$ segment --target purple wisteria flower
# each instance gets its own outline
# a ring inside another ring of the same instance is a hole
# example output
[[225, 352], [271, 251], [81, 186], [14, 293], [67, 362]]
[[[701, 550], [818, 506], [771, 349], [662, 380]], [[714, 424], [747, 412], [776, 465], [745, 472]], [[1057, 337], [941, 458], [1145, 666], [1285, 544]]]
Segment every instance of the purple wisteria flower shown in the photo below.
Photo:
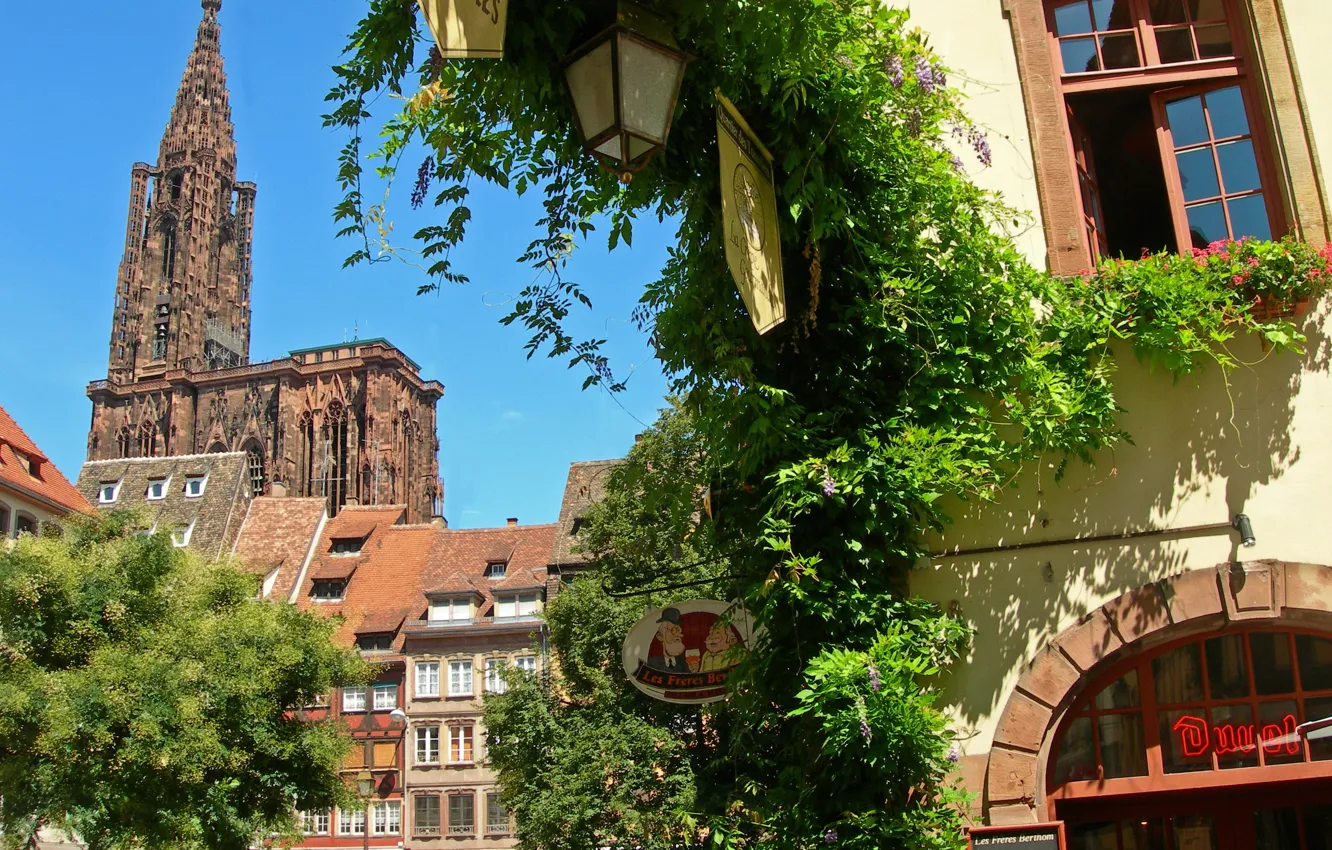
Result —
[[870, 662], [868, 666], [868, 672], [871, 688], [874, 693], [878, 693], [882, 686], [879, 672], [873, 662]]
[[831, 475], [825, 475], [825, 476], [822, 482], [822, 492], [826, 497], [830, 497], [836, 493], [836, 485], [834, 480]]
[[824, 842], [828, 844], [835, 844], [838, 840], [838, 835], [835, 829], [829, 828], [823, 835]]
[[983, 132], [974, 127], [969, 131], [968, 140], [982, 165], [988, 168], [992, 163], [992, 152], [988, 140]]
[[866, 719], [863, 716], [860, 720], [860, 731], [863, 737], [867, 742], [871, 740], [872, 736], [872, 731]]
[[899, 88], [903, 85], [904, 79], [902, 62], [899, 56], [895, 55], [891, 55], [884, 61], [884, 67], [890, 82], [894, 88]]
[[946, 758], [949, 763], [957, 763], [960, 759], [960, 754], [955, 746], [951, 746]]
[[963, 173], [965, 169], [965, 165], [960, 158], [955, 155], [951, 157], [950, 163], [955, 172], [959, 173]]
[[941, 89], [947, 87], [947, 77], [942, 68], [935, 66], [933, 69], [933, 80], [935, 87]]
[[915, 57], [914, 72], [918, 86], [927, 94], [932, 94], [936, 87], [936, 78], [935, 69], [924, 55]]
[[912, 112], [907, 121], [907, 129], [909, 134], [913, 137], [919, 135], [923, 126], [923, 115], [919, 108], [913, 108]]

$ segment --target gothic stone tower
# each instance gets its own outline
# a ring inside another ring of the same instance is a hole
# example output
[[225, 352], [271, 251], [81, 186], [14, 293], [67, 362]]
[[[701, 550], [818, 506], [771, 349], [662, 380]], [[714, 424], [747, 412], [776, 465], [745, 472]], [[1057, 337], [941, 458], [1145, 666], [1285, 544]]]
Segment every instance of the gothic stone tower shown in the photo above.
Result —
[[220, 0], [203, 0], [204, 14], [162, 139], [156, 167], [141, 162], [133, 165], [125, 250], [119, 271], [109, 353], [108, 377], [122, 384], [182, 369], [197, 371], [240, 365], [248, 361], [251, 239], [256, 186], [236, 181], [236, 150], [217, 22]]
[[133, 166], [126, 245], [116, 285], [107, 380], [93, 381], [87, 389], [93, 408], [88, 444], [89, 460], [243, 451], [248, 454], [250, 491], [324, 497], [333, 515], [345, 504], [397, 504], [406, 506], [409, 522], [421, 522], [439, 513], [442, 486], [438, 478], [436, 405], [445, 388], [436, 381], [422, 381], [416, 364], [384, 339], [364, 340], [291, 352], [289, 358], [249, 364], [251, 247], [255, 186], [236, 182], [236, 152], [219, 40], [219, 0], [203, 0], [203, 15], [161, 145], [156, 168], [139, 162]]

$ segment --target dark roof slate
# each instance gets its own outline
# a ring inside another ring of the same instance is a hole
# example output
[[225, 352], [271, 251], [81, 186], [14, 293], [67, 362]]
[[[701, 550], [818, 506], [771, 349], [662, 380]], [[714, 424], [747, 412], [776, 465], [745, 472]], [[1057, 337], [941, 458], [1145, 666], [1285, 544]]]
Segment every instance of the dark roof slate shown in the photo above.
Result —
[[[148, 521], [156, 530], [165, 531], [192, 526], [188, 546], [208, 558], [217, 559], [230, 553], [250, 503], [249, 481], [246, 472], [247, 456], [243, 451], [155, 458], [135, 458], [86, 462], [80, 472], [76, 487], [99, 510], [135, 508], [144, 511]], [[203, 496], [187, 497], [185, 491], [186, 477], [207, 475]], [[105, 504], [99, 501], [100, 485], [118, 481], [121, 485], [115, 503]], [[149, 480], [168, 479], [165, 497], [156, 501], [147, 498]]]

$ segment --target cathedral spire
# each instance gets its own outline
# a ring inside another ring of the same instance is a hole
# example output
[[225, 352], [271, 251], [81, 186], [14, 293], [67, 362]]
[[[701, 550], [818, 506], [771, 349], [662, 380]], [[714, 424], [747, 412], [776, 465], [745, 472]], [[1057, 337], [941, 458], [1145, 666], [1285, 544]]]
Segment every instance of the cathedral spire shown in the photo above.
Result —
[[247, 363], [250, 329], [251, 241], [255, 193], [254, 183], [236, 182], [236, 149], [220, 41], [219, 12], [222, 0], [201, 0], [202, 16], [162, 138], [156, 166], [137, 162], [132, 170], [126, 244], [117, 286], [109, 363], [109, 379], [118, 384], [162, 376], [174, 370], [207, 371]]
[[[198, 27], [193, 48], [188, 58], [162, 142], [161, 159], [188, 152], [211, 152], [217, 157], [223, 171], [234, 173], [235, 147], [226, 79], [220, 47], [220, 26], [217, 19], [222, 0], [202, 0], [203, 17]], [[167, 164], [160, 160], [159, 167]]]

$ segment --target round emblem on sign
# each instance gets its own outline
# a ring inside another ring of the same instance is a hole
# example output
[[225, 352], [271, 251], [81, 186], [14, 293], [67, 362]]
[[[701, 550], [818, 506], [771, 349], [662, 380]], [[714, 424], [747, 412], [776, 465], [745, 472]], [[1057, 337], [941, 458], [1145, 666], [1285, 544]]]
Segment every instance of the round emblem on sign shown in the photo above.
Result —
[[751, 250], [762, 250], [766, 230], [760, 190], [756, 177], [746, 164], [742, 162], [736, 165], [733, 177], [733, 191], [739, 217]]
[[747, 613], [737, 604], [711, 600], [690, 600], [658, 609], [649, 609], [628, 634], [623, 649], [623, 667], [633, 685], [654, 698], [668, 702], [691, 704], [711, 702], [724, 698], [730, 671], [746, 657], [752, 644], [752, 631]]

